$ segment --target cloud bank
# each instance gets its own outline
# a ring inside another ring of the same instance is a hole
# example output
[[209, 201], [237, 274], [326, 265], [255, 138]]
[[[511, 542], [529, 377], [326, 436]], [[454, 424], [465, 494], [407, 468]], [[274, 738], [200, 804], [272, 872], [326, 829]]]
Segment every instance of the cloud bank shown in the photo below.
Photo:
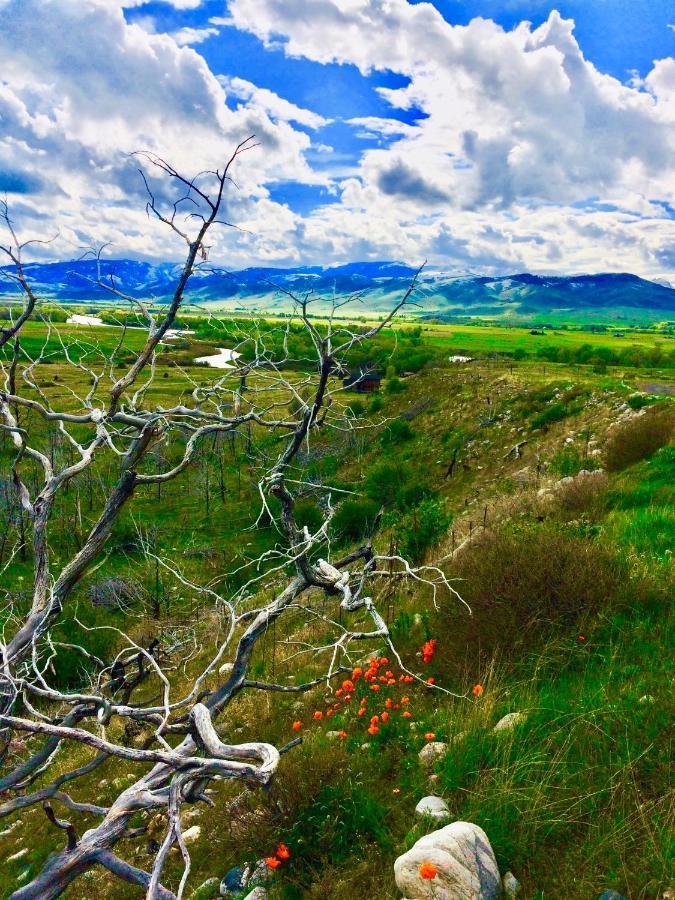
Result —
[[[4, 62], [0, 85], [0, 185], [27, 226], [36, 227], [47, 214], [73, 247], [94, 240], [112, 240], [116, 254], [172, 258], [181, 248], [144, 218], [141, 186], [127, 152], [142, 148], [159, 152], [189, 171], [219, 165], [237, 141], [255, 132], [263, 146], [240, 162], [227, 216], [245, 230], [222, 232], [212, 253], [225, 265], [331, 262], [362, 258], [427, 259], [443, 267], [476, 271], [633, 271], [650, 277], [675, 275], [675, 59], [659, 59], [645, 78], [625, 85], [587, 61], [574, 35], [574, 24], [553, 11], [538, 29], [525, 22], [508, 32], [489, 19], [475, 19], [467, 26], [451, 26], [430, 3], [385, 0], [231, 0], [225, 16], [154, 34], [126, 19], [124, 9], [144, 4], [109, 0], [11, 0], [1, 6], [0, 55]], [[325, 136], [336, 118], [301, 106], [239, 75], [235, 58], [226, 72], [212, 71], [199, 50], [204, 41], [218, 41], [222, 26], [255, 36], [272, 52], [314, 63], [318, 74], [329, 64], [356, 67], [367, 84], [374, 72], [396, 72], [402, 87], [375, 87], [392, 117], [356, 116], [339, 123], [351, 131], [358, 156], [349, 169], [314, 164], [319, 155], [331, 159]], [[281, 184], [296, 190], [326, 189], [312, 207], [301, 212], [276, 192]], [[198, 10], [199, 0], [172, 0], [176, 10]]]

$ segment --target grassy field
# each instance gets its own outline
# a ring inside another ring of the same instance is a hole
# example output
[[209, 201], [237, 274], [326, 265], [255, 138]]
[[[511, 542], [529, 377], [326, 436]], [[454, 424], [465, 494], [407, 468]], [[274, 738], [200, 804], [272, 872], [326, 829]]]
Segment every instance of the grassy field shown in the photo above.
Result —
[[[348, 439], [337, 433], [322, 439], [304, 474], [353, 492], [336, 514], [337, 549], [352, 547], [358, 524], [383, 502], [386, 506], [379, 546], [400, 548], [417, 561], [440, 560], [474, 611], [470, 619], [451, 595], [434, 604], [427, 590], [409, 582], [378, 598], [406, 664], [461, 697], [418, 686], [389, 688], [393, 705], [409, 695], [410, 720], [398, 713], [373, 737], [356, 711], [362, 695], [371, 714], [382, 713], [386, 696], [366, 693], [361, 682], [350, 706], [343, 704], [332, 719], [314, 723], [313, 712], [332, 705], [336, 696], [319, 688], [300, 698], [245, 692], [222, 720], [222, 734], [283, 744], [295, 736], [290, 723], [301, 719], [304, 744], [285, 756], [270, 795], [251, 791], [237, 815], [226, 811], [235, 787], [219, 785], [213, 811], [198, 807], [185, 824], [200, 824], [201, 834], [192, 847], [193, 889], [237, 864], [266, 855], [283, 840], [292, 858], [274, 878], [272, 898], [397, 898], [392, 861], [425, 832], [413, 809], [424, 794], [441, 793], [454, 816], [485, 828], [503, 870], [513, 869], [527, 898], [586, 900], [612, 887], [632, 900], [658, 899], [674, 880], [669, 849], [673, 819], [668, 747], [673, 532], [673, 447], [653, 448], [627, 464], [610, 454], [612, 425], [627, 410], [645, 408], [637, 423], [670, 409], [670, 400], [633, 393], [642, 382], [672, 382], [672, 369], [662, 365], [623, 367], [553, 363], [539, 359], [487, 359], [462, 367], [447, 362], [450, 352], [511, 353], [547, 342], [614, 349], [630, 342], [651, 351], [657, 339], [650, 334], [622, 338], [579, 332], [535, 336], [518, 329], [428, 325], [414, 341], [398, 336], [409, 360], [425, 350], [430, 356], [414, 376], [389, 376], [378, 398], [345, 396], [356, 414], [400, 422]], [[116, 525], [104, 567], [83, 584], [55, 635], [72, 640], [80, 633], [74, 614], [88, 627], [114, 623], [141, 639], [194, 628], [200, 654], [172, 678], [183, 687], [217, 637], [217, 622], [203, 601], [140, 553], [140, 539], [195, 580], [231, 593], [245, 575], [227, 575], [279, 539], [272, 527], [249, 528], [259, 509], [255, 461], [242, 442], [212, 442], [172, 489], [147, 488]], [[2, 898], [32, 877], [63, 840], [38, 807], [21, 814], [19, 824], [0, 835]], [[103, 461], [59, 498], [51, 552], [64, 562], [78, 548], [115, 474], [115, 466]], [[303, 639], [291, 622], [260, 646], [253, 663], [253, 677], [304, 680], [322, 673], [327, 660], [319, 654], [298, 665], [285, 660], [284, 639]], [[199, 338], [161, 355], [152, 395], [168, 406], [186, 394], [181, 366], [220, 342]], [[121, 573], [142, 585], [147, 601], [128, 615], [91, 606], [89, 590], [99, 579]], [[139, 768], [109, 761], [71, 793], [109, 803]], [[68, 889], [68, 898], [133, 898], [141, 893], [96, 869]], [[54, 362], [43, 373], [46, 395], [68, 404], [87, 378], [66, 369], [53, 335]], [[120, 337], [117, 329], [66, 326], [62, 335], [110, 351]], [[446, 742], [463, 735], [429, 773], [417, 759], [427, 732]], [[595, 487], [554, 487], [561, 477], [601, 466], [609, 469]], [[145, 869], [152, 863], [143, 842], [122, 841], [119, 854]], [[4, 576], [8, 585], [30, 583], [32, 560], [15, 559]], [[81, 660], [73, 655], [56, 672], [61, 684], [76, 685], [82, 677]], [[91, 759], [89, 751], [68, 749], [58, 755], [56, 774]], [[116, 649], [114, 632], [90, 634], [92, 651], [106, 657]], [[518, 711], [525, 715], [516, 730], [499, 736], [491, 730], [502, 715]], [[35, 354], [46, 336], [44, 324], [28, 330], [26, 349]], [[189, 378], [203, 385], [223, 373], [188, 365]], [[417, 654], [430, 637], [438, 641], [434, 659], [425, 666]], [[301, 518], [310, 524], [317, 511], [311, 493], [302, 500]], [[0, 437], [0, 464], [7, 473], [11, 454], [5, 434]], [[167, 880], [176, 886], [181, 862], [172, 854]], [[56, 455], [68, 452], [45, 431], [40, 438]], [[142, 336], [129, 329], [124, 351], [138, 350]], [[455, 447], [462, 465], [446, 475]], [[508, 452], [519, 441], [526, 441], [521, 459]], [[449, 559], [452, 550], [470, 536], [465, 552]], [[348, 733], [343, 741], [326, 736], [339, 727]], [[95, 820], [77, 815], [80, 832]], [[30, 853], [11, 860], [28, 842]]]

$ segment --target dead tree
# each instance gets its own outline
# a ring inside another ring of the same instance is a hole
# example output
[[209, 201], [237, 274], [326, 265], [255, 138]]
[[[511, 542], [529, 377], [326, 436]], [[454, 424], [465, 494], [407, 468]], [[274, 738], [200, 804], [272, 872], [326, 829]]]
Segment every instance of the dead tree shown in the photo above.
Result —
[[[22, 245], [5, 207], [4, 216], [11, 240], [4, 252], [14, 266], [11, 275], [23, 297], [22, 311], [0, 339], [9, 352], [0, 361], [4, 381], [0, 390], [0, 426], [13, 442], [11, 476], [30, 524], [34, 575], [28, 612], [11, 606], [0, 646], [0, 727], [6, 745], [16, 735], [27, 740], [28, 755], [2, 772], [0, 818], [41, 803], [54, 826], [67, 832], [67, 846], [48, 860], [39, 875], [12, 895], [15, 900], [58, 897], [80, 875], [98, 864], [122, 879], [143, 887], [148, 898], [183, 897], [191, 862], [181, 831], [181, 809], [186, 805], [211, 801], [206, 786], [233, 778], [253, 787], [269, 785], [284, 751], [263, 740], [231, 745], [220, 738], [215, 723], [242, 692], [254, 690], [304, 692], [329, 681], [352, 663], [353, 646], [386, 644], [406, 672], [375, 601], [384, 580], [408, 579], [454, 593], [440, 568], [413, 568], [399, 555], [377, 553], [373, 537], [340, 558], [331, 558], [331, 527], [336, 491], [304, 479], [298, 453], [324, 431], [365, 428], [338, 399], [343, 386], [335, 374], [347, 370], [350, 351], [379, 334], [415, 298], [416, 276], [383, 321], [359, 334], [335, 323], [335, 314], [347, 301], [337, 299], [322, 326], [309, 317], [311, 294], [293, 298], [296, 315], [309, 336], [314, 355], [299, 366], [288, 352], [289, 321], [280, 327], [282, 352], [272, 350], [267, 333], [253, 323], [237, 348], [242, 354], [234, 368], [197, 381], [184, 374], [191, 399], [166, 408], [151, 400], [160, 342], [182, 309], [190, 275], [208, 258], [208, 232], [219, 224], [233, 164], [254, 142], [241, 143], [223, 168], [190, 179], [153, 154], [139, 154], [148, 195], [147, 211], [186, 243], [186, 257], [169, 304], [159, 316], [128, 294], [113, 276], [99, 275], [95, 282], [120, 303], [130, 305], [145, 323], [146, 341], [130, 363], [124, 364], [123, 333], [114, 351], [84, 358], [52, 323], [47, 336], [58, 340], [64, 359], [83, 384], [66, 407], [57, 407], [40, 384], [48, 346], [32, 358], [22, 346], [22, 331], [40, 306], [23, 268]], [[53, 663], [65, 649], [52, 633], [67, 608], [77, 622], [76, 590], [104, 558], [113, 525], [139, 492], [171, 487], [190, 466], [203, 443], [218, 438], [218, 453], [239, 433], [249, 446], [259, 435], [275, 438], [255, 464], [261, 511], [280, 533], [275, 545], [249, 564], [245, 584], [227, 597], [190, 579], [154, 545], [144, 544], [145, 555], [186, 587], [221, 620], [218, 640], [196, 639], [194, 626], [182, 636], [143, 645], [119, 628], [115, 659], [99, 660], [87, 646], [87, 630], [74, 646], [89, 662], [93, 674], [75, 691], [54, 684]], [[52, 554], [55, 502], [68, 485], [103, 456], [117, 463], [117, 479], [95, 510], [95, 522], [78, 551], [62, 566]], [[311, 646], [289, 639], [290, 659], [310, 653], [321, 666], [321, 677], [305, 684], [263, 683], [249, 677], [255, 648], [275, 622], [290, 613], [323, 625], [324, 643]], [[73, 800], [65, 790], [112, 758], [146, 766], [146, 772], [117, 796], [110, 807]], [[150, 872], [142, 871], [114, 853], [119, 840], [136, 835], [131, 823], [138, 814], [165, 816], [165, 834]], [[314, 533], [295, 522], [296, 496], [307, 488], [321, 493], [323, 520]], [[70, 745], [90, 748], [92, 758], [76, 769], [48, 780], [54, 754]], [[160, 882], [172, 846], [177, 845], [185, 865], [180, 883], [171, 891]], [[70, 456], [51, 459], [40, 436], [39, 425], [55, 427]], [[81, 835], [76, 823], [59, 818], [50, 804], [66, 805], [71, 817], [86, 813], [101, 821]], [[186, 690], [176, 677], [179, 662], [199, 658], [201, 668]], [[141, 748], [118, 736], [120, 724], [144, 727], [150, 735]], [[178, 194], [167, 206], [156, 199], [155, 176], [163, 176]], [[35, 486], [28, 474], [41, 473]]]

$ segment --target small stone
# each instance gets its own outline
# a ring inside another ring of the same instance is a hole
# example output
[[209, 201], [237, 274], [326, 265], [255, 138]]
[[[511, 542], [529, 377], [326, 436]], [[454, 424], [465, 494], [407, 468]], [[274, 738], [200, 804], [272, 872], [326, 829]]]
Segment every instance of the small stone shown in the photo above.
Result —
[[520, 712], [513, 712], [504, 716], [494, 727], [493, 731], [497, 733], [506, 731], [510, 731], [523, 722], [526, 718], [524, 714]]
[[194, 825], [189, 828], [182, 834], [183, 840], [186, 844], [196, 842], [194, 841], [198, 840], [201, 834], [201, 827], [198, 825]]
[[253, 891], [246, 895], [245, 900], [267, 900], [268, 896], [267, 890], [261, 886], [257, 886]]
[[444, 742], [429, 742], [419, 751], [418, 756], [423, 766], [430, 768], [448, 751], [448, 744]]
[[624, 896], [617, 892], [613, 890], [608, 890], [599, 895], [598, 900], [627, 900]]
[[521, 890], [521, 884], [515, 877], [512, 872], [509, 871], [503, 876], [502, 883], [505, 898], [515, 898]]
[[221, 665], [219, 669], [219, 674], [225, 674], [231, 672], [235, 666], [231, 662], [227, 662]]
[[445, 801], [441, 797], [430, 795], [420, 800], [415, 809], [417, 816], [424, 819], [428, 818], [436, 820], [440, 822], [446, 821], [451, 818], [451, 813]]

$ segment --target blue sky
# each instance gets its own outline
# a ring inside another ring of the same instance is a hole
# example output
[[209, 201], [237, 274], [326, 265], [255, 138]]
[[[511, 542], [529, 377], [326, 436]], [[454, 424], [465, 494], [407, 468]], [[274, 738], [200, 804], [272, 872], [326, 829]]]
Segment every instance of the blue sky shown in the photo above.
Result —
[[111, 253], [157, 259], [181, 256], [173, 236], [148, 225], [129, 151], [145, 146], [185, 166], [216, 166], [235, 142], [253, 131], [260, 136], [261, 147], [239, 164], [237, 186], [228, 199], [228, 217], [242, 228], [215, 236], [211, 257], [228, 266], [334, 263], [357, 259], [425, 259], [449, 271], [634, 271], [651, 277], [675, 279], [675, 11], [667, 0], [559, 0], [438, 0], [433, 4], [401, 0], [154, 0], [0, 0], [0, 57], [6, 60], [0, 80], [0, 186], [29, 230], [44, 227], [45, 208], [61, 231], [60, 242], [41, 253], [67, 255], [82, 245], [111, 240]]

